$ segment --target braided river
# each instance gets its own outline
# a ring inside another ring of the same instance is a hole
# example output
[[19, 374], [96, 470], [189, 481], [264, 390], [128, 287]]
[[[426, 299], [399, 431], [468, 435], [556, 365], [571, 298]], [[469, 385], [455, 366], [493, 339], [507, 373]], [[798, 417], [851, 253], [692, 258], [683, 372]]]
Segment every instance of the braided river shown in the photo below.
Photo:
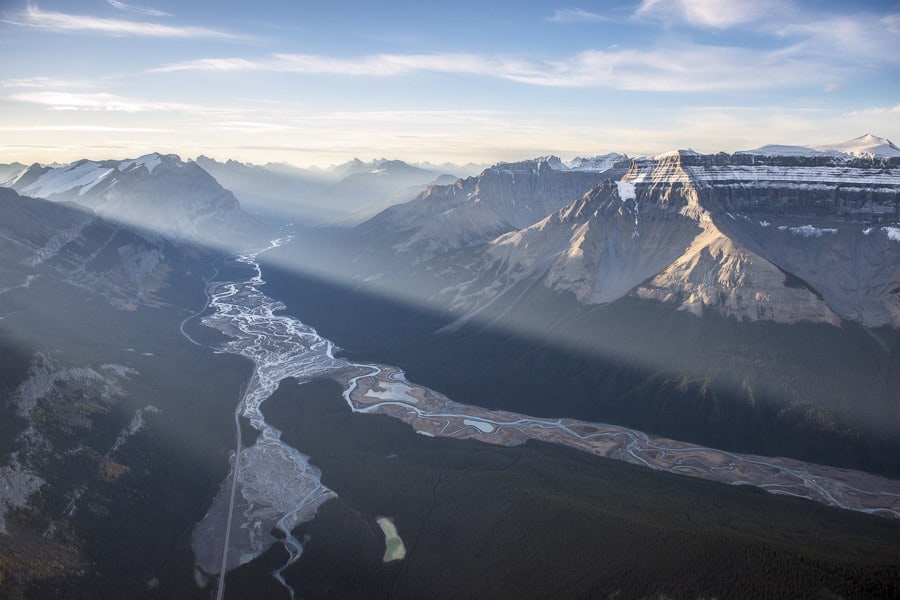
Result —
[[[192, 541], [198, 573], [203, 577], [219, 575], [218, 598], [224, 595], [224, 574], [260, 555], [275, 543], [283, 544], [289, 559], [274, 575], [294, 597], [294, 591], [285, 583], [280, 573], [301, 556], [303, 544], [290, 533], [297, 525], [313, 519], [319, 506], [337, 494], [321, 484], [321, 473], [308, 457], [281, 441], [281, 432], [266, 422], [260, 408], [286, 377], [306, 381], [319, 377], [336, 378], [344, 387], [343, 398], [354, 412], [385, 414], [409, 424], [419, 435], [468, 439], [509, 446], [532, 440], [561, 444], [595, 455], [666, 471], [736, 485], [751, 485], [772, 493], [801, 497], [832, 506], [900, 519], [900, 481], [856, 471], [782, 458], [733, 453], [657, 437], [624, 427], [569, 419], [536, 418], [505, 411], [494, 411], [455, 402], [438, 392], [407, 380], [402, 370], [387, 365], [354, 363], [335, 356], [335, 345], [298, 319], [282, 313], [286, 307], [260, 290], [264, 282], [257, 256], [288, 241], [274, 240], [268, 248], [238, 256], [235, 261], [249, 268], [250, 277], [235, 281], [210, 281], [207, 287], [208, 302], [202, 313], [202, 323], [231, 338], [216, 351], [242, 355], [256, 366], [235, 410], [235, 447], [229, 473], [206, 516], [195, 528]], [[258, 432], [252, 444], [243, 446], [241, 418]], [[182, 322], [182, 332], [191, 343], [198, 343], [185, 332]]]

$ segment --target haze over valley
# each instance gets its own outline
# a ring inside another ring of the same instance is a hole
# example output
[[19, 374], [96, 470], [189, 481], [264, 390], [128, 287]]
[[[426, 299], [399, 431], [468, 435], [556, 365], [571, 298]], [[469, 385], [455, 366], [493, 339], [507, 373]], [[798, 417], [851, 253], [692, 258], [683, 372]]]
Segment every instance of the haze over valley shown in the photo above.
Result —
[[495, 598], [898, 597], [900, 577], [900, 158], [896, 77], [900, 16], [896, 6], [682, 0], [614, 2], [600, 8], [505, 5], [307, 7], [266, 3], [251, 9], [96, 1], [76, 10], [63, 3], [16, 3], [0, 11], [3, 44], [13, 57], [0, 87], [0, 479], [0, 596], [7, 598]]

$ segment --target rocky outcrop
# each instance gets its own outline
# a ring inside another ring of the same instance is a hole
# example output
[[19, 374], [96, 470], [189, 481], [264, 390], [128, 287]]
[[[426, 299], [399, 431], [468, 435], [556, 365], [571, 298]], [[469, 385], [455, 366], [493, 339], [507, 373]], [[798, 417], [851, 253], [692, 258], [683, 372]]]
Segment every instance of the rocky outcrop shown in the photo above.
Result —
[[565, 207], [531, 226], [496, 237], [468, 270], [481, 274], [444, 290], [454, 308], [464, 313], [478, 312], [524, 282], [533, 281], [557, 291], [571, 293], [582, 304], [603, 304], [628, 295], [675, 304], [697, 315], [708, 309], [739, 319], [838, 324], [842, 318], [873, 327], [888, 324], [900, 328], [900, 218], [900, 159], [873, 157], [734, 155], [704, 156], [685, 150], [654, 157], [634, 160], [618, 181], [608, 180]]
[[450, 250], [486, 242], [500, 234], [529, 226], [578, 198], [607, 176], [596, 171], [569, 169], [555, 156], [513, 163], [501, 163], [483, 171], [479, 176], [458, 180], [452, 185], [430, 187], [411, 202], [391, 207], [358, 227], [356, 235], [369, 240], [372, 246], [392, 248], [393, 252], [412, 256], [421, 261]]

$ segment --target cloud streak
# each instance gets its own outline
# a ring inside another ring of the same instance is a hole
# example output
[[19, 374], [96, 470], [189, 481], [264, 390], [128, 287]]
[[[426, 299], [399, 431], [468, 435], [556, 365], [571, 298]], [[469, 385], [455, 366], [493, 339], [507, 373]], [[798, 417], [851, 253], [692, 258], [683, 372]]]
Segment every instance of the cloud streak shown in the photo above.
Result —
[[108, 5], [120, 10], [128, 11], [150, 16], [163, 17], [171, 16], [171, 14], [160, 10], [142, 6], [129, 4], [115, 0], [107, 0]]
[[160, 102], [143, 100], [125, 97], [107, 93], [78, 93], [58, 91], [40, 91], [36, 92], [25, 92], [9, 95], [8, 99], [14, 101], [42, 105], [53, 110], [68, 111], [99, 111], [132, 113], [158, 111], [173, 111], [210, 112], [205, 108], [197, 105], [167, 102]]
[[854, 8], [852, 12], [830, 14], [825, 11], [813, 11], [802, 9], [793, 2], [778, 0], [757, 0], [753, 2], [742, 0], [644, 0], [633, 15], [637, 21], [647, 23], [660, 23], [667, 27], [686, 25], [691, 27], [722, 30], [729, 29], [740, 29], [770, 37], [772, 42], [792, 40], [796, 50], [825, 57], [840, 63], [848, 62], [886, 64], [900, 61], [900, 13], [883, 14]]
[[553, 15], [549, 20], [553, 22], [567, 23], [574, 22], [604, 22], [610, 20], [604, 15], [584, 10], [579, 8], [573, 9], [564, 9], [556, 10]]
[[337, 57], [309, 54], [275, 54], [259, 59], [233, 58], [208, 58], [166, 65], [150, 70], [156, 74], [188, 71], [224, 73], [242, 71], [293, 73], [312, 75], [356, 77], [396, 77], [425, 72], [496, 78], [537, 86], [558, 87], [606, 88], [639, 91], [684, 91], [743, 90], [814, 83], [822, 86], [834, 79], [839, 67], [820, 61], [804, 60], [793, 55], [790, 48], [766, 52], [737, 48], [685, 44], [676, 49], [633, 50], [629, 49], [589, 50], [556, 61], [531, 61], [519, 58], [461, 54], [382, 54], [353, 57]]
[[35, 89], [78, 88], [85, 88], [93, 86], [90, 82], [79, 80], [58, 79], [40, 76], [35, 77], [19, 78], [0, 80], [0, 87], [6, 88]]
[[107, 18], [50, 11], [44, 11], [35, 6], [30, 5], [12, 18], [8, 18], [4, 21], [10, 24], [57, 32], [92, 32], [115, 36], [131, 36], [192, 39], [247, 39], [243, 36], [223, 31], [193, 26], [176, 26], [147, 22]]
[[780, 37], [801, 39], [804, 51], [821, 55], [828, 55], [847, 60], [854, 60], [864, 66], [874, 63], [891, 64], [900, 63], [900, 14], [893, 14], [885, 16], [863, 14], [850, 18], [843, 16], [835, 16], [823, 18], [811, 18], [775, 27], [774, 33]]
[[99, 133], [168, 133], [173, 131], [173, 129], [145, 127], [123, 127], [99, 125], [42, 125], [40, 126], [32, 126], [0, 127], [0, 131], [13, 132], [76, 132]]
[[638, 19], [657, 20], [668, 22], [681, 22], [692, 26], [719, 29], [729, 28], [770, 18], [774, 15], [793, 11], [792, 5], [781, 0], [756, 0], [752, 2], [745, 0], [643, 0], [635, 15]]

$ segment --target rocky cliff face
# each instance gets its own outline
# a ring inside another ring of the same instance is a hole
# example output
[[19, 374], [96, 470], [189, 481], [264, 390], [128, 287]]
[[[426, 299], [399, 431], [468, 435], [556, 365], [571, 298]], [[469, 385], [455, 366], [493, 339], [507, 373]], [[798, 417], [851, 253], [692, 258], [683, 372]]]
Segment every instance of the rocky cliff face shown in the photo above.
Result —
[[483, 171], [479, 176], [459, 180], [451, 185], [431, 187], [411, 202], [389, 208], [358, 228], [357, 235], [372, 240], [372, 246], [389, 247], [396, 253], [412, 255], [421, 261], [450, 250], [485, 242], [503, 233], [527, 227], [581, 196], [605, 177], [599, 171], [570, 169], [554, 156], [514, 163], [501, 163]]
[[900, 160], [892, 158], [777, 156], [746, 154], [704, 156], [687, 151], [634, 161], [618, 181], [607, 180], [574, 202], [533, 225], [501, 235], [489, 243], [473, 269], [482, 275], [444, 291], [457, 311], [476, 312], [523, 281], [534, 281], [560, 292], [571, 292], [581, 304], [604, 304], [627, 295], [667, 302], [699, 315], [706, 308], [734, 318], [792, 323], [807, 321], [837, 324], [844, 318], [872, 327], [889, 324], [900, 328]]

